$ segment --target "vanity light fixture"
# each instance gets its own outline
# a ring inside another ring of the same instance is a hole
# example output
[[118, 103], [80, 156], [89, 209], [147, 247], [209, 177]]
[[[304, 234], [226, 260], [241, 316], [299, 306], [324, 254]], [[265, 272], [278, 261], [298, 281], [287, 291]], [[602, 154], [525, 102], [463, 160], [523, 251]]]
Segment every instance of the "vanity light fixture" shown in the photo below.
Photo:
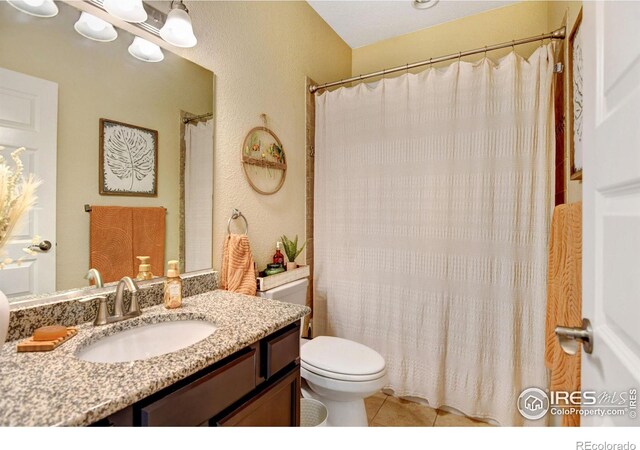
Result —
[[413, 0], [413, 7], [417, 9], [429, 9], [433, 7], [437, 4], [439, 0]]
[[129, 53], [136, 58], [145, 62], [159, 62], [164, 59], [164, 55], [159, 46], [142, 38], [136, 36], [131, 44], [128, 48]]
[[57, 15], [59, 11], [53, 0], [7, 0], [8, 3], [15, 8], [27, 14], [38, 17], [47, 18], [53, 17]]
[[148, 16], [143, 4], [142, 0], [103, 0], [103, 8], [110, 14], [120, 19], [128, 22], [139, 23], [147, 21]]
[[166, 22], [159, 32], [160, 36], [167, 42], [175, 46], [184, 48], [193, 47], [197, 44], [197, 40], [194, 34], [191, 20], [188, 9], [184, 4], [182, 0], [172, 0], [171, 5], [171, 10], [167, 16]]
[[74, 25], [74, 29], [83, 36], [89, 39], [101, 42], [110, 42], [116, 39], [118, 35], [113, 25], [97, 17], [86, 12], [82, 12], [80, 18]]

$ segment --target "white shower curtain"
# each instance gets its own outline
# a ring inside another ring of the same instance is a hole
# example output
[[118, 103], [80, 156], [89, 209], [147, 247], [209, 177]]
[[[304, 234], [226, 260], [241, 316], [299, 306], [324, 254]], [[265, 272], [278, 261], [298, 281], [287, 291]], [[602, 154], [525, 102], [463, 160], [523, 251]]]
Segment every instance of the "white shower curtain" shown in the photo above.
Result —
[[547, 240], [552, 205], [553, 117], [552, 98], [553, 44], [540, 47], [527, 61], [513, 52], [496, 63], [486, 58], [476, 63], [457, 62], [447, 67], [327, 92], [317, 97], [315, 171], [314, 264], [314, 334], [334, 335], [361, 342], [380, 352], [386, 358], [390, 387], [399, 396], [426, 399], [432, 407], [450, 406], [472, 417], [492, 419], [505, 426], [525, 423], [516, 408], [517, 397], [526, 386], [547, 387], [544, 362]]
[[185, 271], [193, 271], [212, 268], [212, 221], [213, 199], [213, 119], [194, 123], [188, 123], [185, 127], [185, 168], [184, 179], [185, 201]]

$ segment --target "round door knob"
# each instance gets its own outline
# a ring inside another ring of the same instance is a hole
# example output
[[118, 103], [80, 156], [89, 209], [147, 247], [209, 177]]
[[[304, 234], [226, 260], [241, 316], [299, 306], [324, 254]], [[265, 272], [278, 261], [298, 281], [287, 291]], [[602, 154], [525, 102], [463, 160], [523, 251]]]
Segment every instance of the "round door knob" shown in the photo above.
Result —
[[49, 251], [52, 247], [52, 243], [47, 240], [43, 240], [45, 241], [42, 241], [38, 244], [31, 245], [27, 248], [32, 251], [41, 253], [45, 253]]

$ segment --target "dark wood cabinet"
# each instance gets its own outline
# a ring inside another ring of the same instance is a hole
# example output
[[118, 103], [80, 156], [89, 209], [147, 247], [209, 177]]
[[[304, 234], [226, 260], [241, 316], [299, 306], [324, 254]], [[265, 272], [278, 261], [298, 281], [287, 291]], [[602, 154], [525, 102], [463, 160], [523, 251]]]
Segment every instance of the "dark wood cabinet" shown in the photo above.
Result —
[[299, 426], [300, 420], [300, 374], [299, 367], [295, 367], [282, 376], [276, 383], [272, 384], [264, 390], [241, 404], [213, 423], [218, 426]]
[[94, 424], [98, 426], [298, 426], [300, 414], [300, 381], [299, 348], [300, 322], [296, 322], [272, 334], [201, 371], [186, 378]]
[[253, 348], [247, 348], [241, 354], [225, 365], [211, 372], [189, 384], [170, 393], [148, 405], [141, 407], [141, 426], [191, 426], [206, 421], [256, 388], [255, 367], [257, 350]]

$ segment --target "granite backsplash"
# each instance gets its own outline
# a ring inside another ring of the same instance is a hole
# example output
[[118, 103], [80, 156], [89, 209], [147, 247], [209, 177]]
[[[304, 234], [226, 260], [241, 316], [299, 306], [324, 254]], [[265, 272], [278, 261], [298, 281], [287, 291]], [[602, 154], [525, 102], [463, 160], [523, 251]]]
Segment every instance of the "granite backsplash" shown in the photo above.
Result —
[[[10, 320], [8, 333], [6, 341], [21, 339], [31, 336], [34, 330], [42, 326], [55, 325], [72, 326], [91, 321], [96, 317], [97, 301], [82, 303], [79, 299], [86, 298], [92, 294], [85, 292], [76, 298], [66, 299], [48, 303], [45, 296], [39, 304], [21, 307], [16, 305], [10, 312]], [[183, 274], [183, 297], [189, 297], [215, 290], [218, 286], [218, 271], [208, 271], [192, 274]], [[142, 287], [138, 293], [138, 301], [142, 309], [162, 303], [163, 299], [163, 289], [164, 279], [160, 279], [156, 282]], [[112, 292], [99, 294], [107, 295], [110, 308], [114, 304], [115, 292], [115, 285]], [[127, 307], [130, 300], [130, 293], [125, 291], [125, 303]]]

